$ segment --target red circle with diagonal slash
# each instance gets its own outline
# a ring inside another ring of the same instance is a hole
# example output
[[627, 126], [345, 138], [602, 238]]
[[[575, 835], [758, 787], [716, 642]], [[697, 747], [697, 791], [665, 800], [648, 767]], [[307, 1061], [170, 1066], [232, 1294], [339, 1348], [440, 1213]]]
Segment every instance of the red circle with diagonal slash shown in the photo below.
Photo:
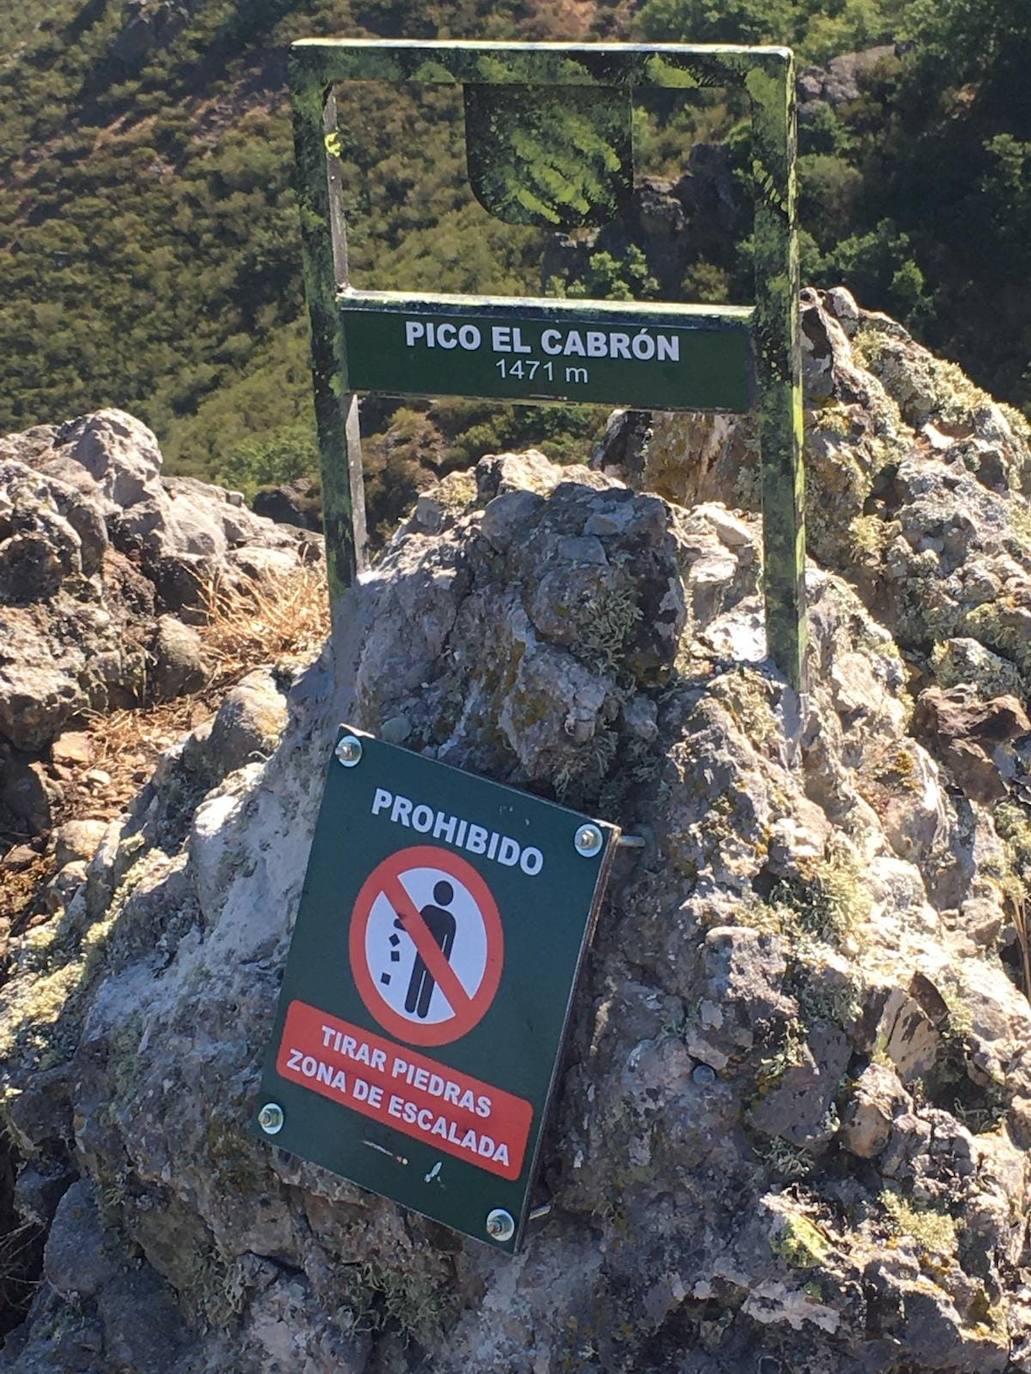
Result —
[[[442, 1045], [465, 1036], [485, 1015], [497, 992], [503, 965], [503, 932], [498, 908], [485, 881], [467, 861], [439, 847], [426, 845], [409, 847], [386, 858], [372, 871], [360, 890], [352, 912], [349, 937], [350, 964], [357, 989], [369, 1013], [390, 1033], [411, 1044]], [[453, 1013], [448, 1019], [427, 1024], [410, 1020], [394, 1009], [380, 993], [366, 958], [366, 934], [373, 907], [381, 893], [390, 902]], [[466, 888], [478, 910], [486, 939], [486, 961], [478, 986], [471, 991], [465, 988], [441, 951], [401, 881], [401, 874], [416, 868], [433, 868], [451, 876]]]

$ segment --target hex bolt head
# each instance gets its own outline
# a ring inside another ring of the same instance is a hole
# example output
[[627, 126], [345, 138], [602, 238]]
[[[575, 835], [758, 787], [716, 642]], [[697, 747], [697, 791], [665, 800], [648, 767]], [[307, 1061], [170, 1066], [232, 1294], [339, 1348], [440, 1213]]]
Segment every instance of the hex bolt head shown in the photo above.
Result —
[[285, 1119], [285, 1115], [282, 1107], [275, 1103], [270, 1102], [263, 1105], [258, 1113], [258, 1123], [261, 1129], [268, 1135], [275, 1135], [282, 1129]]
[[361, 760], [363, 752], [362, 742], [356, 736], [346, 735], [340, 739], [335, 748], [335, 755], [338, 761], [345, 767], [355, 767]]
[[599, 827], [592, 823], [586, 823], [577, 829], [574, 839], [574, 846], [578, 854], [584, 857], [596, 857], [602, 850], [604, 843], [604, 837]]
[[515, 1223], [510, 1213], [503, 1209], [494, 1209], [487, 1216], [485, 1229], [489, 1237], [499, 1243], [503, 1243], [511, 1239], [515, 1233]]

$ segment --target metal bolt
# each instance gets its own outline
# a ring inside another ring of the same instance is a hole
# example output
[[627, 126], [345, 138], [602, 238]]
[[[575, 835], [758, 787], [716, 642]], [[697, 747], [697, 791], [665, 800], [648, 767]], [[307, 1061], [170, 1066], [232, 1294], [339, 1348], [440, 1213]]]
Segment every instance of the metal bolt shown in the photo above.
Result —
[[345, 735], [338, 742], [335, 749], [335, 756], [344, 767], [354, 767], [360, 762], [363, 752], [362, 742], [356, 736]]
[[585, 857], [593, 857], [600, 853], [604, 843], [604, 837], [599, 827], [592, 823], [586, 823], [577, 829], [574, 839], [574, 845], [578, 854]]
[[262, 1106], [258, 1114], [258, 1124], [266, 1134], [275, 1135], [282, 1129], [285, 1119], [284, 1111], [278, 1104], [269, 1102]]
[[502, 1243], [511, 1239], [515, 1233], [515, 1223], [511, 1215], [503, 1209], [494, 1209], [488, 1215], [486, 1221], [486, 1232], [494, 1240]]

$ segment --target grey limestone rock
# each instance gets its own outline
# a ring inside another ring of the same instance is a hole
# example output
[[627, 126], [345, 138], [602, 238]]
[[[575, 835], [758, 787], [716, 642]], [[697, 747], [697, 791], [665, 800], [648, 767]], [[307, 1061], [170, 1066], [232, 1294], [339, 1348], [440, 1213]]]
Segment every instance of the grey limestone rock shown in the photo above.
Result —
[[150, 652], [151, 662], [148, 680], [148, 692], [156, 700], [170, 700], [181, 695], [198, 691], [207, 680], [210, 668], [204, 652], [203, 641], [195, 628], [184, 624], [173, 616], [165, 615], [158, 619]]
[[[30, 759], [10, 762], [9, 778], [88, 712], [132, 707], [151, 695], [164, 699], [201, 686], [205, 667], [194, 633], [180, 619], [203, 621], [205, 589], [215, 583], [229, 589], [287, 578], [318, 554], [313, 535], [274, 524], [246, 510], [225, 490], [185, 478], [162, 478], [159, 445], [147, 427], [120, 410], [105, 410], [56, 427], [42, 427], [0, 439], [0, 737]], [[13, 801], [8, 804], [38, 827], [47, 824], [39, 806]]]
[[[1031, 539], [1028, 534], [1027, 496], [1031, 486], [1031, 437], [1024, 419], [980, 391], [954, 366], [935, 357], [889, 317], [861, 309], [846, 290], [803, 291], [802, 334], [806, 402], [807, 538], [811, 556], [850, 582], [879, 624], [889, 630], [899, 648], [944, 687], [972, 679], [991, 695], [1010, 690], [1026, 697], [1031, 684]], [[715, 499], [746, 510], [759, 510], [758, 451], [754, 425], [749, 417], [654, 414], [633, 443], [599, 451], [592, 461], [601, 469], [686, 506]]]

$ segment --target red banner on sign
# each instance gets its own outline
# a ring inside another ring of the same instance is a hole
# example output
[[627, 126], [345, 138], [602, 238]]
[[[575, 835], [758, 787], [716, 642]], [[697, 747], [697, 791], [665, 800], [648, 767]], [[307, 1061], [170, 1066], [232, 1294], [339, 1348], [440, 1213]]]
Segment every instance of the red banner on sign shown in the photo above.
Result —
[[533, 1112], [531, 1103], [295, 999], [290, 1005], [277, 1057], [278, 1075], [441, 1151], [510, 1181], [521, 1174]]

